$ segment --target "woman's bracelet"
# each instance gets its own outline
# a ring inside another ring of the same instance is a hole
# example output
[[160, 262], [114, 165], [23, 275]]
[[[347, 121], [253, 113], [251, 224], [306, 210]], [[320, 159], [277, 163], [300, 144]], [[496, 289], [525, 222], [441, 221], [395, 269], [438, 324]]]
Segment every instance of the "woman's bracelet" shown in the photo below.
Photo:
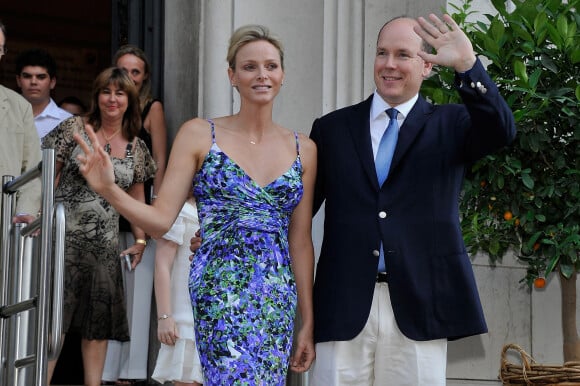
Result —
[[158, 321], [164, 320], [170, 318], [171, 316], [172, 315], [165, 314], [161, 315], [159, 318], [158, 316]]
[[135, 240], [135, 244], [141, 244], [145, 246], [147, 245], [147, 241], [144, 239], [139, 239], [139, 238]]

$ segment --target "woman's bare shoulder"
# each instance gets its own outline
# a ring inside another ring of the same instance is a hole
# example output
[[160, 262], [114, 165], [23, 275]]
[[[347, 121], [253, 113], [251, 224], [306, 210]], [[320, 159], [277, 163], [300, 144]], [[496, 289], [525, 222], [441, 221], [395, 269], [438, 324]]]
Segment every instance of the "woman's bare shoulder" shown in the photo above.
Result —
[[203, 133], [211, 133], [211, 128], [210, 124], [207, 120], [200, 118], [193, 118], [183, 123], [178, 132], [183, 132], [192, 135], [203, 135]]
[[193, 118], [183, 123], [179, 130], [175, 139], [173, 142], [173, 147], [184, 147], [196, 153], [202, 153], [205, 155], [211, 145], [212, 141], [211, 127], [208, 121], [200, 118]]
[[300, 145], [300, 149], [302, 153], [306, 152], [311, 153], [315, 153], [316, 151], [316, 145], [313, 140], [309, 138], [306, 134], [298, 132], [298, 140]]
[[161, 101], [157, 100], [155, 100], [151, 105], [150, 110], [150, 114], [151, 112], [156, 113], [164, 113], [164, 107]]

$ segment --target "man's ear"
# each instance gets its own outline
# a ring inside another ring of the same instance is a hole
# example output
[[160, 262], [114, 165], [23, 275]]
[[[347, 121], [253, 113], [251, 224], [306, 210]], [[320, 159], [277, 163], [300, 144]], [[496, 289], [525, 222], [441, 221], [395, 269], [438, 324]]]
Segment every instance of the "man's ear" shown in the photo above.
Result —
[[424, 79], [428, 77], [431, 73], [433, 66], [433, 64], [429, 62], [425, 61], [424, 60], [424, 65], [422, 70], [422, 74]]

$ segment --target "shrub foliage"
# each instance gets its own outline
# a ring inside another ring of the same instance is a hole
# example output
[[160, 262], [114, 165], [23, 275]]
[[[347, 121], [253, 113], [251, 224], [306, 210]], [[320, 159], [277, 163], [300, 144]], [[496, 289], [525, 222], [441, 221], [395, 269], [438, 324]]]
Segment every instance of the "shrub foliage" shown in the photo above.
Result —
[[[579, 119], [580, 81], [580, 15], [577, 11], [580, 0], [516, 0], [507, 7], [504, 0], [491, 0], [497, 14], [485, 15], [486, 21], [468, 22], [472, 15], [471, 0], [452, 6], [456, 12], [452, 15], [471, 39], [476, 52], [486, 64], [489, 72], [513, 111], [518, 131], [516, 139], [512, 145], [475, 163], [466, 177], [461, 205], [464, 237], [471, 254], [481, 251], [488, 254], [492, 262], [500, 260], [510, 248], [515, 250], [520, 261], [527, 265], [527, 276], [521, 280], [531, 285], [536, 277], [547, 276], [556, 269], [568, 278], [580, 269], [580, 124]], [[423, 93], [436, 104], [457, 102], [459, 97], [453, 89], [453, 71], [436, 67], [433, 75], [423, 83]]]

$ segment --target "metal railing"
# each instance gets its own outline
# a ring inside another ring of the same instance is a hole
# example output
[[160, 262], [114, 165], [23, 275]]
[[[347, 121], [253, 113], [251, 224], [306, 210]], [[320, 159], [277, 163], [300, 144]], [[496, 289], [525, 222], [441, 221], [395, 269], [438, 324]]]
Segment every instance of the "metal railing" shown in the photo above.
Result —
[[[12, 176], [3, 176], [2, 182], [0, 288], [0, 384], [8, 386], [41, 386], [46, 384], [48, 361], [57, 357], [62, 345], [62, 315], [65, 222], [64, 208], [61, 203], [55, 208], [54, 204], [55, 158], [53, 149], [45, 149], [43, 153], [42, 162], [35, 168], [28, 171], [16, 178]], [[24, 186], [37, 178], [41, 178], [42, 186], [42, 208], [39, 217], [29, 224], [12, 224], [15, 208], [16, 193]]]

